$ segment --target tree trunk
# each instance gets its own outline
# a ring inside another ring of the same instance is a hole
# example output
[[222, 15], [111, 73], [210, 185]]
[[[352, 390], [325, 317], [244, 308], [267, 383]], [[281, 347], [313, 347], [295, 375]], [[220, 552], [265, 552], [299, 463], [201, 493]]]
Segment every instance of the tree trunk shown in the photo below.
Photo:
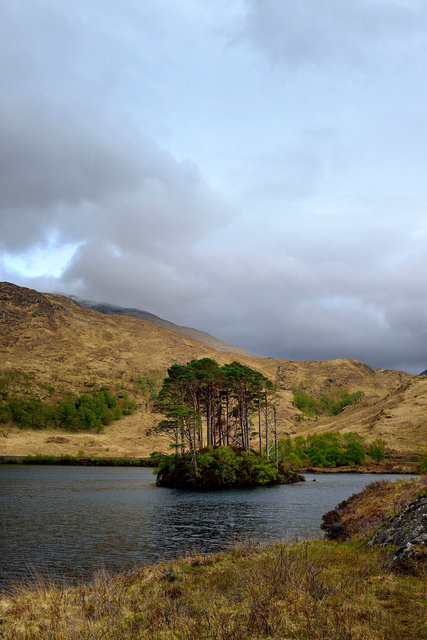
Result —
[[273, 406], [274, 424], [274, 432], [275, 452], [275, 458], [276, 468], [278, 471], [278, 450], [277, 429], [276, 408], [274, 404]]
[[227, 392], [226, 399], [226, 443], [228, 447], [229, 445], [229, 401], [228, 394]]
[[269, 445], [269, 434], [268, 413], [268, 400], [267, 391], [265, 391], [265, 429], [266, 449], [266, 453], [268, 460], [270, 456]]

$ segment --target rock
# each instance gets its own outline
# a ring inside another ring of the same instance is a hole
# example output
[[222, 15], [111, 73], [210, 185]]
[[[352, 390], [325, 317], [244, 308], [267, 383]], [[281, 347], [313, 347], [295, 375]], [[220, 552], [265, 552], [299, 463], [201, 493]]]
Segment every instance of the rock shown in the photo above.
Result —
[[393, 555], [393, 561], [412, 560], [427, 560], [427, 496], [424, 495], [419, 497], [408, 505], [397, 515], [393, 518], [378, 532], [374, 535], [368, 543], [368, 545], [378, 544], [382, 546], [390, 544], [397, 548]]

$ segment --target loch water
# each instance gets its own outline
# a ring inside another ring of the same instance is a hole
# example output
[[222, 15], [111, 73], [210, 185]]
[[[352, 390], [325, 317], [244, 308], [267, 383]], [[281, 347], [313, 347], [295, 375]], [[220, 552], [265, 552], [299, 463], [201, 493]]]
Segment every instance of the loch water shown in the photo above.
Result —
[[195, 492], [156, 487], [152, 469], [125, 467], [79, 467], [20, 465], [0, 465], [0, 589], [8, 589], [15, 583], [26, 582], [40, 576], [59, 582], [86, 580], [100, 567], [112, 572], [130, 569], [138, 565], [166, 560], [189, 553], [208, 553], [221, 551], [242, 541], [265, 543], [275, 540], [291, 540], [323, 536], [320, 527], [322, 515], [350, 495], [363, 489], [366, 484], [382, 479], [398, 479], [398, 475], [352, 474], [306, 474], [306, 483], [242, 490], [228, 490], [212, 492]]

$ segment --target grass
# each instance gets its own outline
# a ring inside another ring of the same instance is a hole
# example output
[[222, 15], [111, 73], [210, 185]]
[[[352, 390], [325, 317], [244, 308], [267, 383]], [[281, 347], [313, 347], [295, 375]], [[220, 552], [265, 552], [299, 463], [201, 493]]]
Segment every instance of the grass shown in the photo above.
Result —
[[341, 543], [315, 539], [290, 545], [278, 543], [264, 547], [257, 547], [247, 544], [225, 553], [208, 556], [193, 556], [171, 562], [143, 567], [130, 573], [110, 577], [104, 572], [95, 576], [90, 584], [70, 587], [52, 585], [40, 580], [31, 587], [17, 589], [12, 596], [3, 597], [0, 602], [0, 638], [4, 640], [123, 640], [128, 638], [144, 640], [259, 640], [266, 638], [278, 640], [421, 640], [427, 633], [422, 627], [425, 592], [422, 576], [398, 575], [389, 568], [386, 551], [366, 547], [361, 541]]
[[341, 503], [333, 510], [324, 515], [323, 519], [327, 524], [338, 520], [343, 528], [340, 538], [342, 540], [364, 536], [395, 515], [405, 506], [427, 491], [427, 475], [416, 478], [404, 479], [393, 482], [381, 480], [371, 483], [361, 492], [353, 495]]

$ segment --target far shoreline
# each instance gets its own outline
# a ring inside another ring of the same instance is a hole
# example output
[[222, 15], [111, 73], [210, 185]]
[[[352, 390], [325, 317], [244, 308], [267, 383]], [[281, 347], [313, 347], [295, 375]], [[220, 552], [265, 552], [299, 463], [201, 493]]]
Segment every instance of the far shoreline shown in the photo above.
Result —
[[[0, 455], [0, 465], [11, 464], [21, 465], [70, 466], [91, 466], [114, 467], [141, 467], [154, 468], [158, 465], [147, 457], [129, 456], [120, 457], [116, 456], [72, 456], [64, 455], [60, 456], [37, 454], [25, 456]], [[319, 467], [309, 466], [295, 469], [298, 473], [335, 474], [349, 473], [354, 474], [374, 474], [381, 475], [388, 474], [419, 475], [420, 464], [416, 462], [400, 462], [389, 459], [378, 464], [360, 465], [362, 466], [353, 465], [337, 467]]]

